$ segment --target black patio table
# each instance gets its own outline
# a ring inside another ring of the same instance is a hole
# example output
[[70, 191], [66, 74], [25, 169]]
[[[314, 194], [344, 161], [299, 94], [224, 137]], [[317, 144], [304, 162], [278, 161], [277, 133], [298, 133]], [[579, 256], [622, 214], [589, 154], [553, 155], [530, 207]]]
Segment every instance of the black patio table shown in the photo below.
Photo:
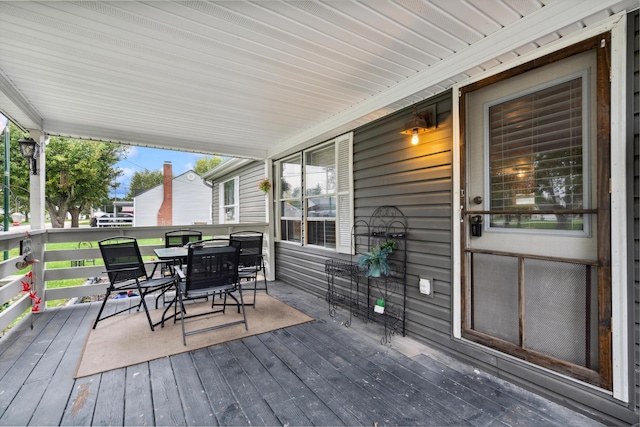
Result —
[[188, 254], [188, 248], [184, 247], [171, 247], [167, 248], [158, 248], [153, 250], [159, 260], [173, 260], [180, 261], [180, 263], [186, 263]]

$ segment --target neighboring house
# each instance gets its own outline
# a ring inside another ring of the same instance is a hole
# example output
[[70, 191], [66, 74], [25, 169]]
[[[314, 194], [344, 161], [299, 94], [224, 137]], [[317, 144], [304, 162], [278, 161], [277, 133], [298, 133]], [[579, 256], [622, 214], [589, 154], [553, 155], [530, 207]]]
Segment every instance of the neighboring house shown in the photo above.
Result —
[[[419, 114], [435, 110], [435, 129], [419, 134], [419, 143], [412, 146], [409, 136], [400, 133], [414, 117], [414, 106], [385, 117], [330, 140], [273, 161], [277, 278], [321, 297], [327, 296], [326, 260], [333, 258], [352, 261], [351, 228], [354, 222], [367, 221], [379, 205], [397, 206], [407, 218], [407, 335], [578, 410], [597, 415], [610, 424], [637, 423], [640, 403], [638, 299], [638, 222], [638, 138], [638, 11], [627, 15], [628, 32], [622, 20], [603, 21], [600, 33], [590, 32], [545, 52], [544, 56], [523, 59], [498, 73], [482, 73], [415, 106]], [[433, 288], [429, 296], [420, 292], [420, 278], [430, 278]], [[336, 284], [349, 291], [350, 280], [340, 280]]]
[[194, 170], [190, 170], [174, 178], [172, 174], [172, 166], [170, 162], [165, 162], [163, 169], [164, 180], [162, 184], [148, 190], [134, 197], [134, 226], [191, 225], [197, 223], [211, 223], [211, 206], [209, 196], [211, 190]]
[[263, 192], [259, 190], [258, 184], [266, 175], [264, 162], [245, 159], [231, 159], [224, 162], [202, 175], [203, 180], [211, 183], [212, 205], [212, 216], [213, 224], [256, 223], [263, 223], [267, 221], [267, 207], [268, 199]]

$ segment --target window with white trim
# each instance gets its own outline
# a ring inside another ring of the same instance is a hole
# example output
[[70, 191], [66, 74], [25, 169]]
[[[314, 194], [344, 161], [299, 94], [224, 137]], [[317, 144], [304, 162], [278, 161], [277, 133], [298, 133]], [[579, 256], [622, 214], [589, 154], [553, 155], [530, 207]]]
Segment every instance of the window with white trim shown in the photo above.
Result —
[[347, 253], [351, 252], [350, 235], [353, 222], [352, 205], [353, 196], [352, 181], [352, 134], [347, 134], [320, 145], [288, 157], [278, 162], [279, 177], [278, 200], [279, 236], [281, 241], [295, 242], [302, 245], [317, 246]]
[[219, 221], [221, 224], [232, 223], [239, 223], [239, 177], [236, 177], [219, 184]]

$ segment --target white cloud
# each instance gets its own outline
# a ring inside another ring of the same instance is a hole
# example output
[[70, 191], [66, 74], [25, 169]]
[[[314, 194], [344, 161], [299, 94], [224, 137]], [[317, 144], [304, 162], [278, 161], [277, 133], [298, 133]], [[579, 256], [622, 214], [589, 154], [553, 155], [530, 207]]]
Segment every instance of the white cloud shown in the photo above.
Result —
[[121, 178], [123, 178], [126, 180], [131, 179], [137, 170], [130, 168], [121, 168], [121, 169], [123, 172], [123, 174]]

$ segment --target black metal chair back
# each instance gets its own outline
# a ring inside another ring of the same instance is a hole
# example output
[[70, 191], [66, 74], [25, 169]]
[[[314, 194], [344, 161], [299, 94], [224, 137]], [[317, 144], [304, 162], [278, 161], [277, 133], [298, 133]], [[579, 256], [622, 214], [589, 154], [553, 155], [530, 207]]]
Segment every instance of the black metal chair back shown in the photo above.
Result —
[[138, 278], [142, 278], [147, 279], [147, 275], [143, 260], [136, 239], [128, 237], [113, 237], [99, 241], [99, 245], [100, 249], [110, 282], [114, 286], [121, 282], [127, 281]]
[[135, 306], [138, 310], [143, 307], [152, 332], [155, 325], [152, 320], [145, 299], [151, 293], [159, 292], [161, 294], [156, 297], [156, 305], [159, 298], [169, 290], [174, 289], [178, 279], [174, 277], [153, 278], [148, 276], [144, 262], [136, 239], [132, 237], [117, 236], [102, 240], [98, 242], [105, 266], [109, 281], [102, 304], [93, 326], [94, 330], [99, 321], [130, 310], [135, 307], [131, 306], [106, 315], [102, 316], [107, 301], [112, 293], [121, 293], [136, 292], [140, 299], [139, 303]]
[[[240, 257], [239, 278], [248, 282], [253, 281], [253, 286], [254, 300], [253, 304], [246, 304], [251, 305], [255, 308], [255, 301], [257, 290], [264, 290], [268, 293], [266, 274], [263, 255], [263, 233], [256, 231], [239, 231], [230, 234], [231, 245], [238, 246], [241, 250]], [[261, 271], [263, 275], [263, 287], [258, 288], [258, 275]]]
[[236, 232], [230, 234], [230, 241], [238, 243], [241, 249], [240, 260], [240, 267], [254, 267], [262, 265], [263, 237], [263, 233], [250, 231], [248, 232]]
[[229, 290], [236, 287], [238, 280], [238, 268], [239, 248], [227, 245], [225, 246], [214, 245], [211, 240], [201, 246], [197, 244], [189, 246], [186, 272], [185, 287], [185, 297], [189, 298], [204, 291], [216, 292]]
[[[212, 239], [194, 243], [189, 246], [188, 250], [186, 271], [176, 270], [181, 280], [178, 286], [177, 297], [174, 301], [175, 310], [173, 315], [174, 321], [180, 318], [183, 337], [183, 344], [186, 345], [186, 336], [212, 330], [243, 323], [245, 324], [245, 330], [248, 330], [242, 290], [238, 282], [238, 263], [241, 249], [237, 246], [229, 246], [229, 239]], [[187, 331], [185, 325], [185, 319], [216, 313], [225, 313], [227, 304], [227, 296], [234, 300], [239, 312], [242, 311], [242, 319], [214, 325], [194, 330]], [[215, 298], [216, 294], [224, 297], [223, 302], [218, 304], [213, 299], [210, 311], [187, 315], [184, 301], [196, 299], [211, 295]], [[237, 290], [239, 299], [233, 295]], [[217, 309], [216, 305], [223, 307]]]
[[173, 230], [165, 233], [165, 247], [175, 247], [184, 246], [189, 243], [197, 241], [202, 240], [202, 232], [196, 230], [188, 229], [182, 229], [178, 230]]

